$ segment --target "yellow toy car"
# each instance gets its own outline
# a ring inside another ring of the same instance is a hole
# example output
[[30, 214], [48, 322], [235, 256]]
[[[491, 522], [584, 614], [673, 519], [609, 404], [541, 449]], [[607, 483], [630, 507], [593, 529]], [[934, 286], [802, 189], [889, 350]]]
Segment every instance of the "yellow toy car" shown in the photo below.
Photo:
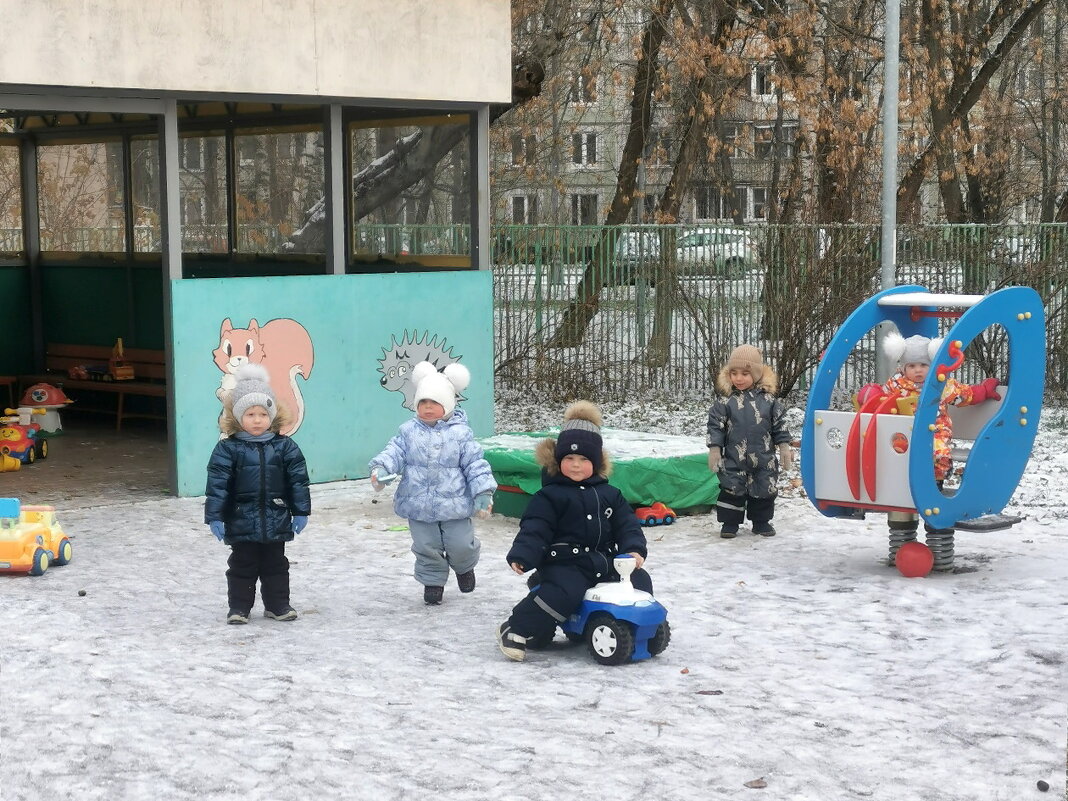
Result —
[[66, 565], [72, 559], [72, 545], [57, 521], [54, 506], [22, 506], [17, 498], [0, 498], [0, 572], [26, 572], [34, 576], [42, 575], [51, 565]]

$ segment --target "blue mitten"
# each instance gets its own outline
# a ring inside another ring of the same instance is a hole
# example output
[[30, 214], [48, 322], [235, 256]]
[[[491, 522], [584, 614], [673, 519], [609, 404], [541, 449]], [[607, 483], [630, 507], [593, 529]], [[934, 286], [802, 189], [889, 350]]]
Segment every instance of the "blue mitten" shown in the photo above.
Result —
[[397, 478], [397, 474], [387, 472], [384, 467], [376, 466], [371, 470], [370, 477], [372, 486], [375, 491], [379, 491], [387, 485]]
[[225, 532], [225, 525], [223, 521], [212, 521], [208, 524], [212, 533], [219, 541], [223, 541]]
[[306, 526], [308, 521], [308, 516], [298, 515], [292, 518], [294, 535], [300, 534]]
[[481, 493], [474, 498], [474, 502], [478, 517], [482, 519], [488, 518], [491, 513], [493, 497], [492, 493]]

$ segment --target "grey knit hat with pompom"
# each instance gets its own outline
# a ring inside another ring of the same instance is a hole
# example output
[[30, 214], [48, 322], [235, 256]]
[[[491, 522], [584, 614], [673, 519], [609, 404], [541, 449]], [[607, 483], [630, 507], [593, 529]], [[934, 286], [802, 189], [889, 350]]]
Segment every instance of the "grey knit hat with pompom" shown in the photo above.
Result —
[[258, 364], [250, 363], [242, 366], [235, 371], [236, 384], [231, 393], [233, 415], [239, 422], [247, 410], [254, 406], [261, 406], [266, 409], [269, 419], [273, 423], [278, 410], [277, 403], [269, 382], [269, 375], [266, 369]]

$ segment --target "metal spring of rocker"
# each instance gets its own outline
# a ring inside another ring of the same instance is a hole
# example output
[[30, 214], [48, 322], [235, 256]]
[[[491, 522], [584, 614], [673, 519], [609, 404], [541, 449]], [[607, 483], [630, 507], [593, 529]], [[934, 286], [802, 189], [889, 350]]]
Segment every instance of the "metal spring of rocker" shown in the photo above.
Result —
[[926, 534], [926, 543], [934, 556], [933, 571], [949, 571], [953, 569], [954, 555], [954, 529], [927, 529]]

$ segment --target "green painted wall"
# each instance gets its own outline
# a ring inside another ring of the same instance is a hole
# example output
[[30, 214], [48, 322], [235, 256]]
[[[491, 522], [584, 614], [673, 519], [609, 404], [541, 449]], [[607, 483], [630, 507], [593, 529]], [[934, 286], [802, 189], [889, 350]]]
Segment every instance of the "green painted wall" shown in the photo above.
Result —
[[[293, 321], [302, 325], [312, 340], [313, 362], [308, 378], [295, 377], [304, 401], [305, 419], [294, 435], [307, 458], [313, 483], [366, 476], [366, 464], [413, 413], [404, 407], [402, 394], [382, 387], [384, 350], [393, 351], [394, 339], [437, 337], [472, 372], [472, 381], [462, 402], [477, 436], [493, 433], [493, 396], [492, 275], [484, 270], [441, 273], [205, 279], [171, 282], [175, 337], [177, 482], [180, 496], [203, 494], [207, 461], [218, 437], [217, 420], [221, 406], [216, 394], [224, 374], [214, 360], [223, 321], [229, 319], [234, 327], [245, 329], [254, 318], [261, 331], [287, 330], [287, 339], [275, 348], [300, 353]], [[423, 358], [416, 346], [405, 350], [413, 361]]]
[[112, 345], [119, 336], [127, 347], [158, 349], [164, 348], [163, 321], [162, 274], [160, 264], [120, 264], [95, 266], [69, 265], [45, 265], [41, 270], [45, 342], [71, 343], [97, 345]]
[[31, 372], [33, 368], [32, 357], [32, 329], [29, 280], [27, 267], [21, 266], [1, 266], [0, 271], [0, 297], [4, 298], [5, 312], [4, 333], [2, 339], [3, 345], [0, 349], [0, 374], [15, 375]]

